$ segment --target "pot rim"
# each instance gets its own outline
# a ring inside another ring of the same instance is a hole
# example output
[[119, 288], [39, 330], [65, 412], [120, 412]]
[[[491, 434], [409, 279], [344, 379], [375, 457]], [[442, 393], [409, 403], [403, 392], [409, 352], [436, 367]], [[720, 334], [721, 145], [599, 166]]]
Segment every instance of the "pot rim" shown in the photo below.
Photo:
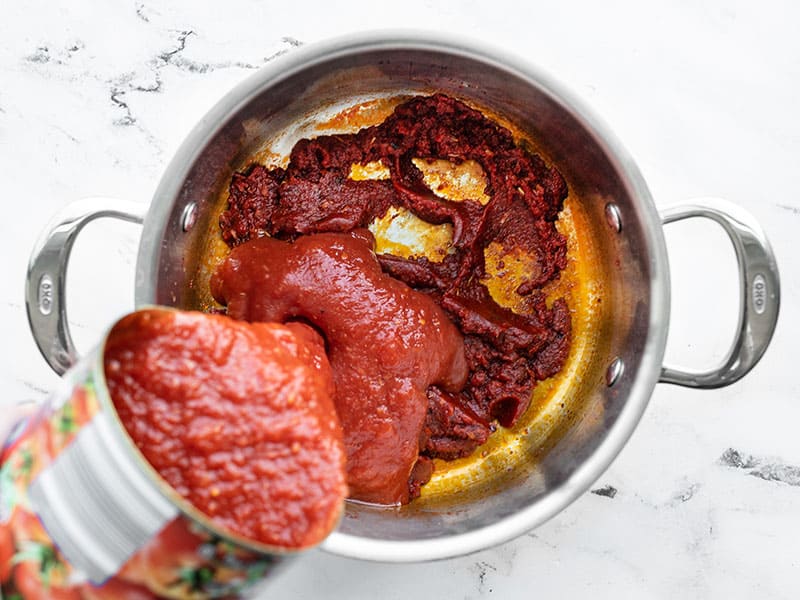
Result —
[[137, 261], [135, 301], [137, 307], [155, 302], [155, 291], [152, 274], [158, 272], [161, 243], [172, 208], [191, 167], [207, 144], [220, 130], [228, 119], [266, 88], [311, 66], [331, 59], [367, 51], [396, 49], [436, 51], [486, 63], [519, 76], [549, 96], [591, 132], [636, 202], [649, 258], [650, 280], [648, 335], [629, 394], [617, 418], [593, 453], [564, 481], [527, 507], [490, 525], [468, 532], [432, 539], [408, 541], [367, 538], [335, 531], [319, 546], [325, 551], [345, 557], [388, 562], [414, 562], [449, 558], [474, 552], [508, 541], [547, 521], [582, 495], [607, 469], [630, 438], [645, 410], [661, 372], [669, 321], [669, 268], [661, 221], [643, 177], [633, 160], [608, 127], [568, 90], [543, 70], [495, 47], [463, 37], [429, 31], [380, 30], [335, 38], [301, 47], [268, 63], [221, 98], [196, 125], [179, 148], [163, 174], [144, 222]]

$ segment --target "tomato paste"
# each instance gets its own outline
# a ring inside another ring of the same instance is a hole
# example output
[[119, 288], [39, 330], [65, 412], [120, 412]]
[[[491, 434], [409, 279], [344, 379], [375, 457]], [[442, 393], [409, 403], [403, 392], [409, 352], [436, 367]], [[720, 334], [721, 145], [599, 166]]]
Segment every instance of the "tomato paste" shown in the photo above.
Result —
[[298, 319], [315, 325], [324, 335], [335, 384], [334, 401], [344, 432], [347, 455], [347, 477], [351, 497], [365, 501], [386, 504], [406, 502], [430, 476], [431, 465], [417, 463], [428, 403], [427, 393], [430, 386], [439, 386], [444, 394], [460, 392], [467, 375], [463, 337], [438, 305], [428, 297], [383, 272], [372, 250], [375, 241], [366, 229], [344, 234], [327, 233], [303, 236], [289, 242], [267, 237], [255, 239], [234, 249], [212, 279], [212, 294], [226, 306], [230, 317], [252, 321], [284, 321]]
[[336, 525], [347, 490], [344, 471], [345, 457], [340, 426], [331, 397], [333, 381], [321, 336], [306, 324], [246, 324], [222, 316], [159, 310], [136, 312], [120, 321], [109, 334], [104, 351], [104, 366], [108, 389], [123, 425], [148, 461], [176, 491], [221, 528], [274, 547], [301, 548], [320, 542]]
[[[496, 423], [512, 427], [528, 407], [535, 382], [555, 375], [564, 364], [570, 348], [571, 324], [569, 309], [564, 299], [547, 300], [544, 289], [566, 266], [566, 240], [554, 226], [568, 192], [566, 182], [557, 169], [547, 165], [542, 158], [517, 144], [511, 132], [462, 102], [442, 94], [412, 98], [398, 107], [383, 123], [347, 135], [339, 134], [301, 140], [293, 147], [287, 168], [252, 165], [231, 179], [228, 208], [219, 219], [223, 239], [234, 248], [266, 235], [283, 240], [301, 240], [304, 235], [325, 232], [346, 232], [365, 227], [394, 207], [403, 207], [431, 224], [452, 224], [452, 245], [439, 263], [418, 255], [408, 258], [384, 254], [377, 257], [383, 271], [429, 297], [444, 310], [463, 335], [469, 373], [463, 390], [429, 387], [427, 411], [421, 437], [422, 456], [450, 459], [468, 455], [487, 438]], [[454, 202], [437, 196], [427, 185], [414, 159], [445, 159], [455, 166], [465, 161], [477, 161], [486, 176], [488, 203], [470, 199]], [[484, 284], [486, 277], [485, 251], [493, 243], [510, 254], [516, 251], [535, 258], [535, 264], [516, 291], [523, 300], [523, 309], [515, 313], [494, 301]], [[352, 166], [379, 162], [391, 173], [388, 180], [357, 180], [350, 177]], [[344, 307], [351, 306], [361, 291], [354, 288], [341, 300]], [[363, 347], [358, 353], [381, 352], [358, 337], [351, 342]], [[260, 319], [261, 311], [238, 313], [232, 313]], [[326, 287], [318, 289], [317, 296], [325, 296]], [[276, 311], [264, 311], [276, 319]], [[255, 265], [246, 270], [255, 275]]]

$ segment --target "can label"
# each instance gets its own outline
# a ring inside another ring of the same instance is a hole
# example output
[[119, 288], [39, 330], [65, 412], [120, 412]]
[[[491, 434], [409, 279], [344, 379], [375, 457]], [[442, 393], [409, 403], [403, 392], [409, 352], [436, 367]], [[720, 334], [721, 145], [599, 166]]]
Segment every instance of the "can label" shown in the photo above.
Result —
[[59, 542], [59, 549], [68, 562], [95, 584], [102, 583], [119, 570], [133, 554], [179, 514], [179, 510], [150, 483], [131, 455], [115, 444], [115, 433], [108, 414], [102, 412], [95, 415], [76, 437], [31, 484], [27, 491], [31, 506], [52, 538]]
[[48, 412], [45, 408], [29, 420], [19, 436], [4, 450], [0, 470], [0, 579], [4, 598], [82, 598], [78, 591], [78, 576], [56, 547], [32, 506], [29, 491], [31, 485], [49, 467], [56, 456], [72, 443], [78, 433], [99, 410], [91, 381], [87, 380], [83, 385], [75, 388], [69, 398], [54, 410]]
[[249, 595], [282, 561], [281, 557], [255, 554], [219, 538], [182, 513], [147, 481], [143, 473], [124, 468], [133, 458], [114, 454], [114, 445], [107, 443], [111, 418], [101, 408], [90, 369], [81, 374], [61, 405], [40, 411], [1, 454], [0, 477], [0, 597], [9, 600], [36, 598], [91, 600], [135, 598], [234, 598]]

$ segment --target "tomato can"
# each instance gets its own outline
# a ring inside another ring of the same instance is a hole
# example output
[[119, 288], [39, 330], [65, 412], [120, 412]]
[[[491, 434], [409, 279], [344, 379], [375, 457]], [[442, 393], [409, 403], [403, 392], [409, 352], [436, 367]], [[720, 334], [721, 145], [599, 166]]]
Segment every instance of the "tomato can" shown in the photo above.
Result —
[[265, 546], [222, 530], [182, 498], [161, 478], [140, 452], [118, 418], [105, 383], [102, 343], [65, 374], [58, 388], [33, 416], [17, 426], [3, 446], [0, 456], [0, 587], [3, 599], [54, 599], [239, 598], [255, 596], [271, 576], [300, 552]]

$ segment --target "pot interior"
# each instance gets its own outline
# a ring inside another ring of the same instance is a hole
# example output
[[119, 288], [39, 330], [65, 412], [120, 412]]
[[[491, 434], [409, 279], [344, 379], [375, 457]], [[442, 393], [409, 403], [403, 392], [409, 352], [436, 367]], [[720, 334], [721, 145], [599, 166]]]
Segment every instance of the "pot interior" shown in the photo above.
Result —
[[[304, 50], [259, 73], [232, 92], [203, 121], [184, 144], [163, 179], [146, 222], [138, 261], [137, 305], [153, 303], [199, 309], [209, 308], [208, 277], [225, 252], [216, 220], [225, 206], [231, 175], [254, 160], [279, 165], [298, 139], [377, 123], [399, 98], [442, 91], [470, 104], [506, 126], [564, 174], [570, 189], [559, 229], [568, 237], [570, 261], [560, 292], [566, 296], [572, 312], [573, 340], [570, 357], [560, 375], [537, 385], [531, 407], [513, 430], [499, 429], [475, 455], [452, 463], [437, 462], [436, 474], [419, 499], [401, 508], [382, 508], [349, 501], [343, 523], [325, 547], [341, 554], [383, 560], [410, 560], [458, 555], [512, 537], [544, 521], [584, 491], [602, 472], [626, 440], [644, 408], [659, 372], [667, 314], [663, 242], [649, 195], [636, 170], [579, 109], [567, 103], [545, 78], [469, 50], [439, 44], [382, 42]], [[618, 358], [625, 366], [612, 386], [607, 385], [608, 368]], [[621, 232], [609, 218], [608, 204], [616, 205], [621, 221]], [[362, 112], [361, 119], [341, 118]]]

